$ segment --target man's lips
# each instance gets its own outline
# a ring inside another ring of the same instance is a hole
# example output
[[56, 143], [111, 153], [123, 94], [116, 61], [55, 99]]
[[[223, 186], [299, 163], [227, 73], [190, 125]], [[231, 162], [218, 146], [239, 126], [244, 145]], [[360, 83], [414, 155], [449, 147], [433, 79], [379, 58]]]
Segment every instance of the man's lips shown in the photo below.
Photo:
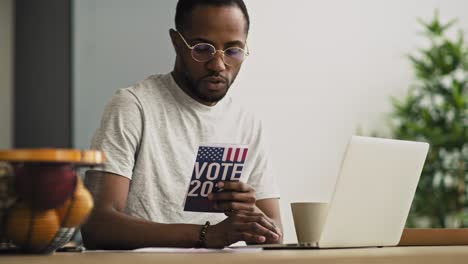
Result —
[[210, 77], [202, 79], [207, 82], [214, 83], [227, 83], [226, 79], [222, 77]]
[[214, 92], [218, 92], [226, 89], [227, 85], [227, 79], [221, 76], [211, 76], [203, 79], [203, 83], [204, 81], [206, 84], [206, 88]]
[[207, 85], [206, 87], [210, 90], [214, 91], [218, 91], [222, 90], [226, 88], [227, 80], [221, 77], [210, 77], [203, 79], [204, 83], [205, 81]]

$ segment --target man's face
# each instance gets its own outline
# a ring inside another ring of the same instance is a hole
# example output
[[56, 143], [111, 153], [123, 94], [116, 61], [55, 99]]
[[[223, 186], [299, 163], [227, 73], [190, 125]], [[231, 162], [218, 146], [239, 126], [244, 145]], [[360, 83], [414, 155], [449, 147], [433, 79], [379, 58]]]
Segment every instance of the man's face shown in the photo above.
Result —
[[[240, 69], [241, 64], [231, 66], [224, 63], [221, 52], [217, 52], [213, 58], [206, 62], [198, 62], [193, 59], [191, 55], [191, 51], [183, 42], [180, 36], [176, 34], [172, 34], [173, 40], [177, 41], [178, 57], [176, 63], [176, 68], [182, 76], [184, 88], [195, 100], [208, 105], [212, 105], [223, 98], [236, 77]], [[218, 50], [224, 50], [230, 47], [237, 47], [245, 49], [246, 37], [246, 20], [241, 10], [236, 6], [217, 7], [205, 6], [198, 6], [193, 9], [191, 17], [191, 21], [187, 21], [190, 25], [181, 33], [190, 46], [200, 43], [207, 43], [211, 44]]]

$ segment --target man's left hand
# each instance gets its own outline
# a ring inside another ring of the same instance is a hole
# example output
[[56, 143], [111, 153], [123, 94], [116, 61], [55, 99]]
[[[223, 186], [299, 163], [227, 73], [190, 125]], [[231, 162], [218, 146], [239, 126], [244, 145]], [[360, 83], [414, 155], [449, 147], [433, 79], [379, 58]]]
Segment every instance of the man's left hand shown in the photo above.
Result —
[[255, 191], [253, 187], [246, 183], [241, 182], [221, 181], [217, 183], [217, 187], [223, 189], [221, 192], [213, 193], [209, 194], [208, 198], [211, 200], [216, 202], [216, 209], [222, 210], [228, 216], [232, 215], [239, 211], [245, 211], [249, 212], [260, 213], [264, 216], [265, 220], [269, 222], [273, 228], [272, 227], [272, 231], [278, 235], [279, 239], [269, 239], [264, 243], [277, 243], [282, 240], [282, 232], [280, 228], [276, 225], [274, 220], [269, 217], [256, 206], [256, 200]]

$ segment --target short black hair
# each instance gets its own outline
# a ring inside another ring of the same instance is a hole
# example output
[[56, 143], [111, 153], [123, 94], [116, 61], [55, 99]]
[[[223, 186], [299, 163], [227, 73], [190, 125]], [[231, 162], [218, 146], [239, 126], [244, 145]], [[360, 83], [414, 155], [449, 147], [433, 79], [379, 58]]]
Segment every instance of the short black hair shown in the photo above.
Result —
[[235, 6], [239, 7], [243, 14], [245, 18], [246, 22], [246, 33], [248, 33], [250, 25], [250, 21], [248, 12], [245, 4], [243, 0], [179, 0], [177, 4], [175, 18], [175, 24], [177, 30], [183, 32], [187, 18], [191, 13], [195, 7], [200, 6], [213, 6], [218, 7], [231, 6]]

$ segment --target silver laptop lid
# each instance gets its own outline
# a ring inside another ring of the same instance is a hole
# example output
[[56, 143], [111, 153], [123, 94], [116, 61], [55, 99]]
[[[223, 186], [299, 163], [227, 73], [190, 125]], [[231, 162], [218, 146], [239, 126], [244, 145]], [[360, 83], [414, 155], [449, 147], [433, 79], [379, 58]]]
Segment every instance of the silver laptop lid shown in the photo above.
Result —
[[394, 246], [399, 242], [411, 205], [429, 147], [426, 143], [354, 136], [353, 135], [346, 151], [336, 183], [334, 192], [319, 243], [320, 248], [341, 247]]

